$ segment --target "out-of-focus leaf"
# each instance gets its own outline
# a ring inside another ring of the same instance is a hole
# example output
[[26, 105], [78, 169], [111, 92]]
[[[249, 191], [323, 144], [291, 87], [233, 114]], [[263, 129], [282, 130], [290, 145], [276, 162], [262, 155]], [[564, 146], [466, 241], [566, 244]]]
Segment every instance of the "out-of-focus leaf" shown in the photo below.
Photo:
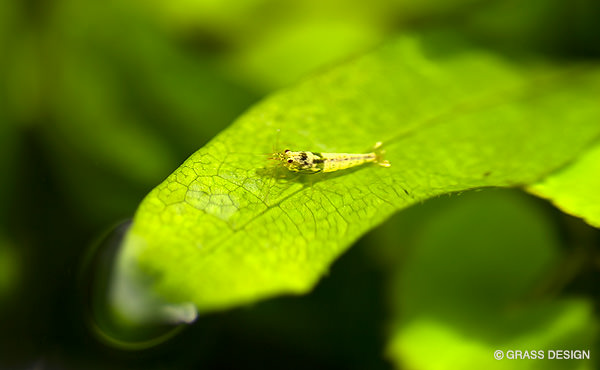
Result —
[[[0, 304], [3, 304], [6, 299], [16, 290], [20, 272], [20, 262], [18, 258], [17, 253], [13, 244], [6, 240], [4, 235], [0, 233]], [[2, 308], [0, 305], [0, 312]]]
[[366, 2], [358, 0], [305, 0], [290, 2], [283, 2], [275, 0], [249, 0], [238, 3], [234, 9], [226, 2], [177, 0], [168, 2], [145, 2], [155, 13], [156, 18], [179, 33], [187, 31], [218, 40], [223, 44], [223, 59], [227, 69], [250, 87], [262, 92], [268, 92], [295, 82], [300, 78], [324, 67], [371, 49], [396, 32], [403, 23], [421, 17], [447, 15], [457, 10], [464, 11], [467, 5], [481, 0], [428, 1], [421, 2], [377, 0]]
[[[502, 350], [507, 357], [510, 350], [526, 351], [577, 349], [590, 349], [598, 329], [590, 303], [582, 300], [547, 300], [539, 288], [547, 284], [549, 273], [561, 273], [557, 268], [560, 256], [556, 229], [547, 214], [534, 202], [521, 194], [502, 191], [485, 191], [478, 193], [469, 193], [453, 199], [431, 201], [425, 205], [426, 213], [412, 209], [383, 230], [390, 239], [397, 238], [396, 250], [402, 245], [403, 252], [390, 259], [390, 254], [386, 253], [392, 272], [391, 294], [395, 316], [387, 355], [401, 368], [426, 369], [476, 369], [554, 369], [571, 368], [578, 364], [571, 361], [509, 360], [496, 361], [493, 351]], [[585, 364], [580, 361], [581, 368], [590, 368]]]
[[350, 55], [354, 55], [373, 47], [382, 41], [384, 32], [370, 24], [353, 20], [348, 20], [335, 22], [328, 20], [310, 21], [304, 20], [294, 23], [279, 26], [276, 31], [263, 35], [258, 42], [246, 43], [239, 49], [229, 55], [227, 60], [240, 79], [246, 81], [252, 86], [259, 87], [264, 91], [268, 91], [294, 83], [310, 72], [320, 69], [325, 65], [345, 59]]
[[9, 218], [8, 209], [9, 201], [13, 193], [14, 187], [15, 174], [17, 167], [17, 163], [15, 159], [17, 156], [18, 138], [14, 124], [15, 123], [7, 118], [6, 112], [2, 110], [2, 105], [0, 102], [0, 172], [2, 175], [0, 182], [0, 225], [4, 225]]
[[384, 25], [397, 15], [406, 12], [406, 7], [387, 0], [374, 0], [368, 3], [358, 0], [331, 0], [326, 2], [317, 0], [303, 0], [291, 2], [282, 2], [278, 0], [246, 0], [238, 2], [234, 8], [228, 2], [205, 0], [176, 0], [171, 2], [157, 1], [143, 1], [143, 7], [154, 13], [155, 17], [170, 28], [177, 30], [203, 30], [212, 35], [216, 35], [230, 43], [240, 45], [243, 41], [247, 42], [262, 34], [276, 32], [280, 27], [287, 28], [291, 22], [293, 27], [308, 23], [317, 19], [324, 20], [328, 19], [334, 23], [341, 21], [360, 21], [367, 23]]
[[596, 145], [570, 165], [550, 175], [537, 183], [527, 187], [527, 190], [536, 195], [548, 199], [559, 208], [567, 213], [583, 218], [588, 223], [593, 226], [600, 228], [600, 145]]
[[179, 29], [194, 29], [200, 27], [211, 30], [214, 33], [230, 35], [235, 33], [243, 25], [256, 19], [256, 13], [274, 1], [271, 0], [248, 0], [236, 1], [235, 4], [223, 1], [207, 0], [176, 0], [167, 2], [158, 0], [152, 0], [150, 1], [139, 1], [141, 8], [146, 8], [157, 18], [162, 22], [172, 28]]
[[[581, 351], [589, 351], [597, 334], [597, 325], [590, 302], [571, 300], [542, 305], [536, 305], [506, 313], [502, 315], [490, 314], [487, 318], [488, 322], [461, 323], [457, 324], [433, 317], [416, 318], [397, 328], [388, 347], [388, 355], [396, 364], [399, 369], [409, 368], [425, 370], [432, 369], [471, 369], [475, 368], [496, 369], [571, 369], [590, 370], [595, 367], [589, 360], [573, 359], [547, 359], [552, 355], [550, 351]], [[500, 362], [493, 357], [496, 350], [502, 350], [504, 357]], [[520, 358], [515, 359], [515, 351], [520, 351]], [[544, 359], [539, 359], [540, 355], [539, 351], [543, 351]], [[473, 330], [473, 325], [477, 325], [479, 330]], [[522, 354], [528, 350], [528, 355]], [[529, 356], [527, 360], [522, 357]], [[495, 335], [501, 336], [495, 339]]]
[[242, 111], [255, 98], [225, 78], [210, 61], [178, 45], [149, 20], [148, 16], [130, 3], [113, 2], [85, 3], [69, 0], [52, 3], [57, 8], [49, 16], [44, 34], [39, 37], [46, 53], [44, 61], [45, 123], [40, 129], [44, 136], [48, 156], [62, 183], [61, 188], [76, 207], [107, 222], [113, 222], [115, 217], [130, 216], [132, 208], [149, 186], [159, 181], [192, 150], [205, 143]]
[[398, 9], [401, 17], [408, 20], [417, 19], [434, 19], [437, 17], [448, 17], [448, 15], [455, 15], [455, 12], [460, 12], [464, 13], [474, 8], [477, 9], [478, 5], [485, 2], [485, 0], [453, 0], [449, 1], [439, 0], [426, 0], [422, 1], [402, 0], [394, 0], [393, 2]]
[[0, 171], [2, 179], [0, 181], [0, 225], [4, 225], [8, 217], [8, 202], [13, 193], [12, 193], [15, 176], [13, 171], [17, 168], [16, 157], [17, 159], [16, 150], [18, 144], [17, 125], [15, 118], [15, 110], [10, 104], [13, 98], [11, 89], [6, 87], [13, 81], [7, 72], [15, 61], [12, 55], [8, 51], [12, 46], [15, 41], [9, 36], [15, 32], [16, 25], [15, 24], [18, 17], [15, 4], [12, 2], [2, 2], [0, 5], [0, 52], [3, 56], [0, 60]]
[[[333, 261], [360, 236], [402, 208], [440, 194], [487, 186], [512, 186], [531, 183], [575, 157], [600, 134], [600, 107], [596, 102], [600, 87], [600, 70], [586, 67], [551, 68], [546, 66], [512, 64], [487, 52], [474, 50], [445, 37], [420, 38], [402, 37], [373, 53], [271, 96], [197, 152], [144, 199], [137, 212], [120, 260], [120, 281], [132, 281], [140, 273], [152, 282], [152, 289], [169, 302], [193, 302], [200, 311], [220, 309], [283, 293], [303, 293], [310, 289]], [[383, 140], [391, 168], [368, 166], [328, 174], [278, 177], [265, 168], [263, 153], [270, 151], [281, 129], [279, 141], [292, 149], [325, 152], [362, 152]]]
[[[82, 3], [70, 0], [63, 0], [57, 4], [55, 15], [48, 23], [44, 42], [53, 45], [51, 58], [46, 65], [46, 75], [50, 83], [48, 87], [52, 93], [46, 97], [51, 107], [54, 121], [44, 132], [49, 143], [54, 146], [56, 152], [82, 156], [94, 167], [110, 171], [132, 182], [143, 183], [159, 178], [163, 172], [174, 160], [173, 152], [168, 145], [139, 115], [128, 102], [130, 98], [123, 87], [117, 68], [110, 57], [108, 45], [117, 48], [124, 44], [135, 44], [135, 30], [141, 22], [140, 17], [130, 19], [130, 27], [124, 18], [130, 13], [108, 4]], [[116, 44], [113, 32], [125, 33]], [[68, 156], [64, 156], [60, 163], [68, 168]]]
[[307, 73], [365, 50], [381, 42], [400, 30], [446, 27], [513, 53], [561, 53], [581, 55], [598, 54], [600, 45], [595, 38], [599, 31], [597, 19], [600, 14], [600, 8], [596, 0], [577, 0], [570, 2], [559, 0], [533, 0], [526, 2], [515, 0], [427, 0], [423, 1], [403, 0], [376, 0], [367, 2], [354, 0], [305, 0], [290, 2], [271, 0], [248, 0], [237, 3], [233, 10], [228, 2], [176, 0], [168, 2], [160, 1], [143, 4], [152, 9], [157, 19], [179, 33], [191, 32], [222, 43], [225, 59], [235, 74], [255, 88], [265, 91], [288, 85]]
[[597, 35], [600, 31], [600, 27], [597, 20], [600, 15], [600, 3], [594, 0], [577, 0], [573, 2], [567, 2], [560, 0], [534, 0], [523, 2], [516, 0], [501, 0], [495, 1], [482, 2], [464, 17], [462, 24], [457, 27], [481, 40], [486, 40], [486, 44], [502, 48], [513, 53], [538, 53], [583, 56], [588, 57], [593, 55], [598, 56], [600, 49]]

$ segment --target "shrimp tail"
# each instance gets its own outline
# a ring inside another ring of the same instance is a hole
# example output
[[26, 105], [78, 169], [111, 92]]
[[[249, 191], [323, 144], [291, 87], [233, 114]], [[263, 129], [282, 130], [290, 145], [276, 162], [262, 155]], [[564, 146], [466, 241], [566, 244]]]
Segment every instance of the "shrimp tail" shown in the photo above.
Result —
[[373, 148], [373, 152], [375, 153], [376, 157], [375, 163], [380, 166], [385, 167], [390, 167], [391, 163], [387, 160], [384, 159], [385, 151], [385, 149], [383, 149], [383, 143], [381, 142], [376, 142]]

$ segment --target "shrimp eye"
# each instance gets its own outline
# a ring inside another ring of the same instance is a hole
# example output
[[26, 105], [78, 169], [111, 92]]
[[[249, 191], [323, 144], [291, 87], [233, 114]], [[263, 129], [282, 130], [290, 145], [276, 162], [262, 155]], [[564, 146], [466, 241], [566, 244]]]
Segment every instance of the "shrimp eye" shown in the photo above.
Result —
[[289, 153], [290, 151], [291, 150], [287, 149], [283, 152], [285, 153]]
[[291, 163], [294, 161], [291, 159], [290, 159], [286, 162]]

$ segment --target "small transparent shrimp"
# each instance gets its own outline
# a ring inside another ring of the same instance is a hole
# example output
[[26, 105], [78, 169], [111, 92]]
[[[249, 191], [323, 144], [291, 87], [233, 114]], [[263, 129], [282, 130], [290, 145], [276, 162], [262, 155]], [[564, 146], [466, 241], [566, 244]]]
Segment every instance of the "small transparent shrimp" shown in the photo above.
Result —
[[271, 158], [280, 161], [289, 171], [307, 174], [325, 173], [337, 171], [359, 166], [366, 163], [373, 163], [383, 167], [391, 167], [390, 162], [381, 158], [384, 153], [381, 149], [382, 143], [377, 141], [372, 152], [366, 153], [328, 153], [304, 151], [292, 151], [288, 149], [282, 152], [275, 152]]

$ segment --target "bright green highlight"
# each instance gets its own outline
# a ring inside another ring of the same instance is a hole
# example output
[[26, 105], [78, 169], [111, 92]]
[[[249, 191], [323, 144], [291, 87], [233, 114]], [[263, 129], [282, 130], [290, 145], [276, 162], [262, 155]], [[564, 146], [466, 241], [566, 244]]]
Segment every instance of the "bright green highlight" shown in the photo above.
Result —
[[[306, 293], [326, 271], [332, 262], [358, 238], [400, 209], [437, 195], [485, 186], [512, 186], [530, 183], [570, 161], [600, 133], [600, 107], [596, 101], [600, 90], [600, 69], [585, 67], [552, 68], [539, 65], [520, 66], [446, 37], [424, 38], [402, 37], [367, 55], [266, 98], [190, 158], [142, 201], [125, 244], [120, 268], [126, 279], [141, 275], [151, 280], [152, 291], [170, 303], [193, 302], [200, 312], [227, 308], [283, 293]], [[366, 152], [378, 141], [383, 141], [392, 167], [364, 166], [331, 174], [277, 177], [266, 167], [265, 155], [278, 143], [280, 148], [326, 152]]]
[[579, 157], [575, 162], [567, 167], [552, 174], [541, 181], [527, 188], [532, 193], [549, 200], [564, 212], [580, 217], [593, 226], [600, 228], [600, 144], [597, 144], [583, 155]]

